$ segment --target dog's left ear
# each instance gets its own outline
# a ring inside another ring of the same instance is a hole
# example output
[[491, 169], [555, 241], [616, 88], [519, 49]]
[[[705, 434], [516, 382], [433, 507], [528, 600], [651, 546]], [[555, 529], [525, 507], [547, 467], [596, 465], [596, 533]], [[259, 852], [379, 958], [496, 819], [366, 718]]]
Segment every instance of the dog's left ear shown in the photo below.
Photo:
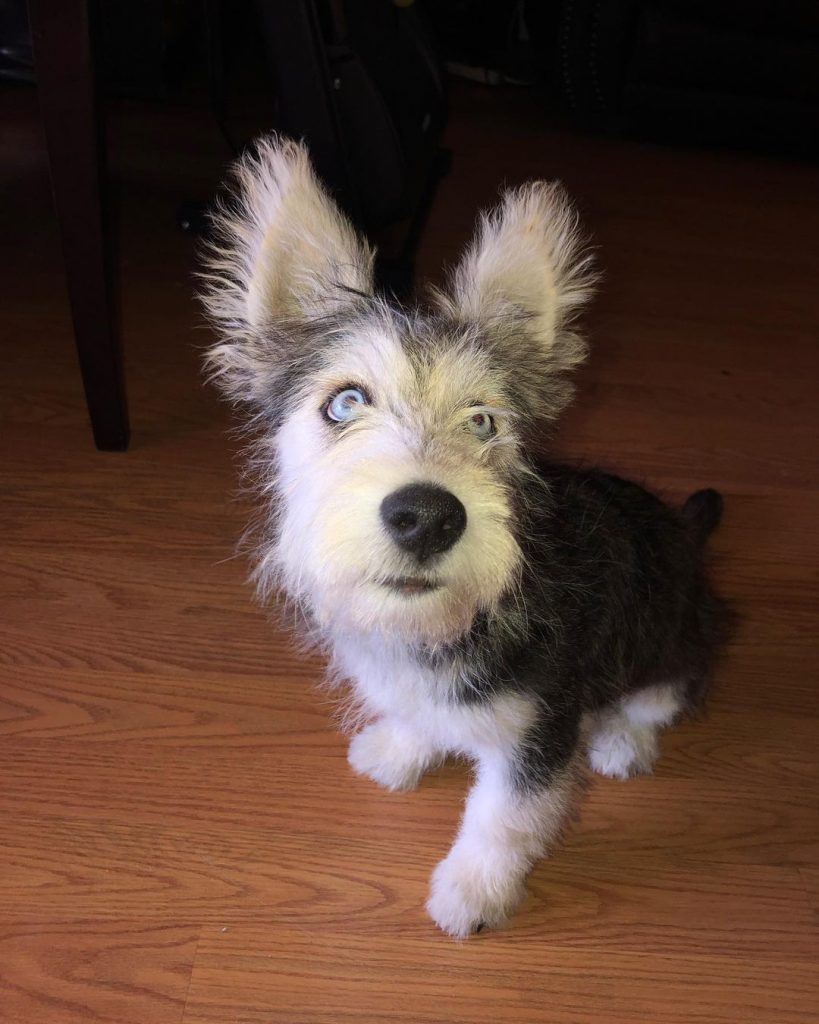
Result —
[[213, 220], [217, 235], [208, 253], [205, 300], [216, 320], [260, 329], [272, 321], [324, 315], [346, 304], [350, 292], [371, 293], [373, 284], [373, 253], [336, 206], [317, 179], [304, 144], [272, 135], [262, 139], [234, 167], [235, 188], [230, 199], [219, 207]]
[[324, 320], [328, 324], [372, 295], [374, 254], [337, 207], [316, 178], [305, 145], [272, 134], [258, 142], [234, 167], [235, 184], [227, 200], [217, 207], [214, 217], [214, 237], [205, 250], [202, 300], [221, 338], [208, 352], [207, 365], [215, 382], [233, 399], [255, 403], [274, 386], [277, 375], [298, 360], [301, 327]]
[[[577, 215], [561, 184], [537, 182], [506, 192], [497, 208], [481, 217], [476, 236], [452, 275], [447, 291], [438, 294], [438, 301], [449, 315], [484, 326], [490, 335], [494, 329], [509, 345], [521, 344], [520, 357], [538, 360], [545, 372], [567, 370], [584, 359], [587, 349], [572, 327], [576, 315], [591, 295], [594, 282], [592, 260], [579, 233]], [[507, 352], [507, 359], [516, 354]]]

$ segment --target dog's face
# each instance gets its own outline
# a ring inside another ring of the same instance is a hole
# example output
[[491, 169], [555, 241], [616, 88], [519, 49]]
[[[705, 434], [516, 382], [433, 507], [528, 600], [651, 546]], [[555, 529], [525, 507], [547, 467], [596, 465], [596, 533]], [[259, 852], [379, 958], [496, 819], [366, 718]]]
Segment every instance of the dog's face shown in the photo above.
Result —
[[588, 291], [587, 265], [576, 259], [573, 216], [559, 188], [537, 185], [507, 195], [498, 212], [483, 220], [478, 238], [455, 273], [449, 293], [436, 293], [429, 311], [400, 311], [372, 294], [372, 255], [315, 181], [304, 148], [272, 139], [238, 167], [240, 205], [221, 216], [222, 237], [209, 259], [207, 306], [226, 336], [208, 355], [213, 374], [229, 396], [252, 407], [261, 437], [258, 449], [262, 485], [271, 505], [271, 528], [259, 552], [259, 580], [265, 588], [273, 582], [307, 607], [317, 623], [330, 630], [379, 632], [430, 645], [453, 640], [468, 630], [478, 612], [490, 612], [515, 588], [520, 569], [520, 501], [528, 470], [523, 444], [534, 425], [555, 416], [570, 395], [562, 373], [583, 357], [583, 345], [565, 325]]
[[321, 361], [300, 380], [274, 441], [280, 514], [275, 560], [282, 571], [285, 588], [306, 598], [320, 621], [339, 627], [379, 630], [429, 643], [452, 638], [467, 629], [478, 609], [490, 609], [514, 582], [520, 555], [514, 531], [514, 484], [521, 467], [514, 400], [504, 375], [468, 331], [427, 320], [402, 318], [382, 306], [349, 318], [323, 351]]

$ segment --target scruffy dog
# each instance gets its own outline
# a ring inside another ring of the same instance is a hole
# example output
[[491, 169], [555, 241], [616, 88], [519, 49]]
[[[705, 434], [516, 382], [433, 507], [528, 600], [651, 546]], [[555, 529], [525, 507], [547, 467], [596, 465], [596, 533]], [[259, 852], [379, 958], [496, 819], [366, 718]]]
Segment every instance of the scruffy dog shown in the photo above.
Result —
[[427, 911], [444, 931], [458, 937], [505, 920], [521, 899], [528, 870], [554, 843], [570, 807], [583, 751], [596, 771], [620, 778], [650, 769], [658, 753], [657, 732], [701, 701], [722, 629], [723, 609], [704, 578], [703, 547], [722, 510], [716, 491], [698, 491], [677, 512], [640, 487], [599, 471], [582, 472], [534, 460], [529, 444], [572, 396], [567, 374], [586, 354], [571, 321], [590, 293], [589, 262], [578, 245], [575, 215], [559, 185], [536, 183], [506, 193], [499, 207], [483, 219], [447, 290], [433, 293], [429, 309], [400, 309], [373, 293], [373, 254], [318, 184], [303, 146], [271, 136], [237, 164], [234, 196], [220, 211], [205, 274], [207, 307], [222, 337], [207, 355], [210, 373], [229, 399], [245, 408], [258, 439], [253, 460], [265, 509], [255, 578], [262, 593], [281, 591], [301, 610], [311, 635], [329, 655], [331, 677], [350, 681], [362, 726], [348, 748], [352, 769], [391, 789], [412, 789], [425, 771], [451, 753], [474, 761], [475, 775], [456, 842], [433, 873]]

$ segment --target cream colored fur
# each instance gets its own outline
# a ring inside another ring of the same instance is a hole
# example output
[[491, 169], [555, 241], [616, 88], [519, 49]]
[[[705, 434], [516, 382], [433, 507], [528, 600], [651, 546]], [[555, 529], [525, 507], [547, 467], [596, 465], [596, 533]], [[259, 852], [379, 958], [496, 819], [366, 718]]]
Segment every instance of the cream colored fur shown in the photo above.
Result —
[[531, 318], [528, 329], [539, 341], [544, 351], [552, 353], [562, 369], [567, 369], [586, 358], [586, 345], [570, 328], [574, 317], [589, 298], [595, 281], [590, 254], [585, 250], [576, 213], [560, 183], [535, 182], [505, 193], [497, 209], [482, 215], [476, 237], [452, 276], [449, 292], [439, 295], [441, 305], [458, 315], [479, 321], [490, 321], [513, 310], [522, 310]]
[[[316, 181], [304, 146], [271, 136], [237, 164], [235, 200], [221, 207], [204, 277], [206, 306], [222, 337], [207, 354], [211, 375], [231, 399], [251, 407], [257, 424], [277, 424], [261, 431], [254, 462], [268, 520], [258, 547], [256, 579], [262, 595], [278, 589], [303, 608], [330, 657], [332, 674], [351, 681], [359, 719], [370, 722], [350, 743], [350, 766], [392, 789], [412, 787], [425, 769], [450, 752], [473, 760], [478, 773], [454, 847], [434, 873], [428, 911], [442, 929], [459, 937], [481, 923], [500, 923], [521, 897], [526, 872], [558, 832], [570, 798], [570, 772], [534, 795], [518, 792], [509, 769], [534, 720], [535, 708], [524, 697], [509, 695], [472, 705], [451, 700], [459, 670], [430, 668], [416, 655], [463, 636], [480, 612], [490, 615], [503, 597], [516, 592], [522, 557], [511, 526], [516, 512], [504, 479], [527, 471], [511, 399], [522, 373], [513, 351], [499, 361], [485, 337], [504, 328], [507, 343], [535, 346], [530, 396], [544, 395], [543, 419], [553, 417], [571, 393], [559, 375], [583, 358], [585, 350], [570, 324], [590, 285], [589, 262], [579, 251], [574, 214], [560, 186], [537, 183], [506, 194], [498, 210], [484, 217], [476, 239], [452, 278], [450, 290], [434, 297], [450, 327], [446, 341], [408, 339], [409, 319], [372, 298], [373, 255]], [[391, 492], [413, 482], [433, 483], [452, 491], [467, 511], [465, 534], [432, 567], [421, 569], [391, 541], [379, 517], [380, 504]], [[327, 424], [322, 411], [331, 395], [353, 384], [371, 398], [340, 431]], [[287, 347], [309, 335], [325, 342], [295, 385], [289, 380], [304, 354]], [[388, 581], [420, 572], [439, 587], [405, 596]], [[468, 429], [475, 412], [490, 413], [497, 430], [485, 441]]]

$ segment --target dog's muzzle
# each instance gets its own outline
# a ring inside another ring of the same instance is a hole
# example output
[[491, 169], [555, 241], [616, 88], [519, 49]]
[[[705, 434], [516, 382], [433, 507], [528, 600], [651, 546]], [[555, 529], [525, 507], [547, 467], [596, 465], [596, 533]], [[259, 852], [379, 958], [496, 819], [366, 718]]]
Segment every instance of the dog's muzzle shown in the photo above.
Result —
[[420, 563], [434, 555], [442, 553], [454, 546], [466, 528], [467, 516], [464, 506], [454, 494], [436, 485], [419, 483], [408, 485], [388, 495], [382, 502], [380, 508], [381, 518], [390, 536], [397, 546], [413, 555]]

